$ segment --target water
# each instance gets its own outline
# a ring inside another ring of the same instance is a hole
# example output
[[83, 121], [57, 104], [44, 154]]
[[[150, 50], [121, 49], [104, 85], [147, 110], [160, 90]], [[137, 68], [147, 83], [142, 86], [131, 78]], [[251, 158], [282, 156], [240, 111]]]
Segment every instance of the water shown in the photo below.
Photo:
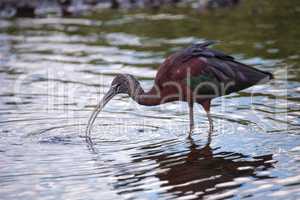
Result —
[[[225, 10], [200, 16], [188, 10], [182, 9], [163, 10], [159, 13], [147, 12], [105, 12], [77, 18], [19, 18], [0, 21], [0, 147], [0, 197], [6, 199], [171, 199], [176, 197], [180, 199], [198, 199], [202, 197], [208, 199], [238, 198], [259, 199], [296, 199], [300, 197], [300, 136], [299, 125], [300, 69], [300, 30], [299, 26], [300, 8], [298, 1], [279, 2], [251, 1], [233, 10]], [[154, 107], [139, 106], [126, 96], [119, 95], [111, 101], [97, 119], [92, 134], [94, 145], [89, 145], [83, 136], [89, 115], [107, 90], [111, 81], [116, 73], [130, 73], [139, 78], [143, 87], [148, 89], [152, 86], [157, 68], [167, 55], [194, 42], [210, 39], [220, 41], [215, 47], [233, 55], [239, 60], [275, 74], [275, 80], [213, 101], [212, 112], [215, 129], [210, 139], [207, 132], [208, 124], [205, 114], [200, 106], [196, 107], [196, 131], [192, 139], [187, 139], [188, 123], [187, 104], [176, 102]]]

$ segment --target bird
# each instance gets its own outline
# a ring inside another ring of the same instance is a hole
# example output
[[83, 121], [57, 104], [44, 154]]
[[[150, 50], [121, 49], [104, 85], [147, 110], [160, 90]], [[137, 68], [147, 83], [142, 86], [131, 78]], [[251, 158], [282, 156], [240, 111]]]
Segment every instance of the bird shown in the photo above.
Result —
[[154, 106], [163, 104], [168, 102], [179, 101], [183, 101], [188, 104], [189, 112], [189, 138], [192, 134], [194, 129], [194, 103], [200, 104], [206, 112], [209, 124], [209, 132], [213, 131], [213, 121], [210, 113], [211, 101], [215, 98], [239, 91], [257, 84], [265, 83], [274, 78], [272, 73], [258, 69], [238, 61], [235, 58], [220, 51], [210, 48], [216, 42], [212, 41], [205, 41], [205, 42], [193, 44], [168, 56], [164, 62], [159, 67], [155, 78], [153, 87], [149, 91], [145, 92], [140, 83], [133, 75], [127, 74], [117, 74], [111, 83], [110, 88], [103, 98], [98, 104], [90, 117], [86, 129], [86, 136], [90, 137], [93, 124], [99, 113], [108, 102], [117, 94], [126, 94], [139, 104], [146, 106]]

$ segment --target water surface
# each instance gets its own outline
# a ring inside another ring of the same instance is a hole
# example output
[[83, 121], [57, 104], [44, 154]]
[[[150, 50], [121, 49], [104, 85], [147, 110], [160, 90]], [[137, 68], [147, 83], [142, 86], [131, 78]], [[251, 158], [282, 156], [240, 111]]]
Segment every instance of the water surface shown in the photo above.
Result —
[[[238, 198], [261, 199], [296, 199], [300, 197], [300, 130], [299, 126], [300, 72], [300, 30], [299, 26], [300, 8], [298, 1], [279, 2], [263, 1], [251, 1], [231, 10], [226, 10], [200, 15], [184, 9], [167, 9], [160, 12], [117, 12], [107, 11], [82, 17], [58, 18], [19, 18], [0, 21], [0, 196], [4, 199], [168, 199], [174, 198], [191, 199], [205, 198], [209, 199]], [[214, 47], [232, 54], [238, 60], [273, 73], [276, 80], [212, 101], [212, 112], [215, 129], [210, 139], [208, 135], [208, 121], [201, 107], [197, 106], [195, 112], [197, 127], [192, 139], [187, 139], [188, 121], [187, 104], [176, 102], [154, 107], [140, 106], [124, 95], [117, 96], [108, 104], [98, 118], [92, 134], [94, 146], [88, 145], [83, 137], [88, 118], [94, 107], [108, 89], [111, 81], [116, 73], [129, 73], [136, 76], [146, 90], [152, 86], [157, 68], [167, 55], [194, 42], [200, 42], [209, 39], [219, 41]]]

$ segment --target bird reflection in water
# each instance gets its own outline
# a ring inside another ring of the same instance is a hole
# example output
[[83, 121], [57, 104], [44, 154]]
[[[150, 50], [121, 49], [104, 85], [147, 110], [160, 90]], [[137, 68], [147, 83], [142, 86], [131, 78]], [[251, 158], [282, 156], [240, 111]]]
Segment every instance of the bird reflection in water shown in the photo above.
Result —
[[169, 169], [164, 173], [158, 173], [157, 176], [161, 181], [167, 181], [167, 183], [161, 186], [173, 186], [167, 191], [169, 192], [181, 196], [189, 192], [197, 193], [199, 197], [206, 195], [223, 192], [229, 189], [237, 188], [241, 186], [240, 184], [229, 185], [224, 187], [216, 187], [216, 185], [232, 181], [236, 178], [241, 177], [251, 177], [255, 179], [260, 179], [273, 178], [267, 175], [263, 176], [257, 176], [257, 171], [264, 171], [273, 167], [273, 159], [271, 154], [254, 157], [247, 156], [240, 153], [230, 152], [219, 152], [217, 148], [212, 148], [209, 142], [202, 148], [195, 143], [192, 138], [188, 138], [189, 150], [187, 154], [176, 157], [169, 158], [169, 155], [162, 155], [150, 158], [155, 160], [160, 164], [159, 168], [164, 169]]
[[[170, 141], [166, 143], [147, 145], [139, 148], [140, 153], [132, 155], [133, 159], [132, 162], [125, 165], [117, 165], [114, 170], [119, 171], [116, 174], [117, 181], [113, 186], [118, 190], [120, 194], [125, 194], [129, 193], [142, 192], [145, 179], [151, 176], [158, 178], [161, 183], [160, 187], [167, 190], [160, 190], [160, 195], [170, 195], [173, 197], [179, 197], [188, 194], [195, 194], [200, 198], [204, 196], [223, 192], [240, 187], [242, 183], [230, 184], [219, 187], [222, 183], [231, 182], [240, 177], [248, 177], [254, 179], [266, 179], [274, 177], [257, 173], [273, 168], [274, 161], [272, 154], [263, 155], [254, 157], [247, 156], [241, 153], [233, 152], [220, 151], [220, 147], [215, 148], [211, 147], [211, 131], [205, 146], [200, 146], [190, 137], [184, 141]], [[137, 167], [133, 170], [134, 166], [140, 163], [150, 161], [154, 161], [158, 166], [151, 168], [143, 168]], [[187, 150], [182, 151], [182, 143]], [[95, 150], [95, 147], [89, 148]], [[175, 145], [179, 145], [177, 149]], [[175, 150], [177, 152], [171, 152]]]

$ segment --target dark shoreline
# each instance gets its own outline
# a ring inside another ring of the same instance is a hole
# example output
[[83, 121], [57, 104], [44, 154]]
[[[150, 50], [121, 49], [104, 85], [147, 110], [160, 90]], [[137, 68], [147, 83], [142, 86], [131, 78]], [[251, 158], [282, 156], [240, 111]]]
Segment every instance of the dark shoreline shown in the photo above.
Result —
[[241, 0], [196, 0], [192, 1], [176, 0], [127, 0], [123, 1], [119, 0], [4, 0], [0, 2], [0, 18], [23, 17], [33, 17], [37, 16], [42, 17], [46, 17], [50, 15], [60, 16], [79, 15], [86, 13], [86, 12], [104, 9], [134, 9], [143, 8], [157, 10], [165, 6], [181, 6], [189, 7], [196, 10], [200, 13], [220, 8], [232, 7], [240, 3]]

